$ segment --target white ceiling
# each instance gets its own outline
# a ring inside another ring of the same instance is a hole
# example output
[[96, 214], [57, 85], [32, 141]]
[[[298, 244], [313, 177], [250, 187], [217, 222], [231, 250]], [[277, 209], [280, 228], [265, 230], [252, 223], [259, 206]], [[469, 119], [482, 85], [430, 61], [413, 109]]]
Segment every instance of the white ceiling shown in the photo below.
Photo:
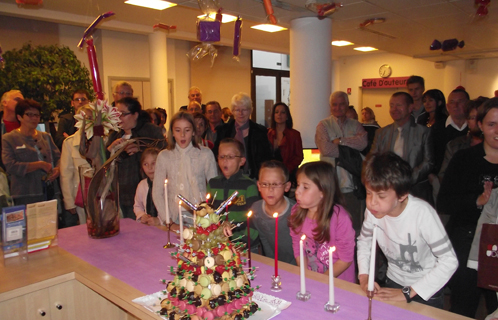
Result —
[[[488, 7], [490, 13], [484, 18], [477, 17], [473, 0], [343, 0], [343, 6], [330, 16], [333, 21], [333, 39], [338, 40], [348, 40], [360, 46], [372, 46], [386, 52], [396, 53], [432, 61], [443, 61], [457, 59], [474, 59], [498, 57], [498, 5], [493, 0]], [[100, 14], [111, 10], [117, 14], [100, 24], [99, 28], [141, 33], [152, 33], [152, 25], [158, 23], [178, 26], [176, 32], [170, 32], [169, 37], [195, 41], [195, 24], [196, 16], [202, 13], [197, 0], [171, 0], [179, 5], [170, 9], [159, 11], [124, 4], [124, 0], [45, 0], [42, 6], [25, 8], [17, 7], [14, 0], [0, 0], [0, 14], [87, 26]], [[224, 12], [241, 16], [243, 20], [242, 46], [246, 48], [288, 53], [289, 49], [289, 30], [271, 34], [251, 29], [249, 27], [266, 21], [266, 14], [261, 0], [218, 0]], [[273, 0], [275, 15], [281, 25], [289, 27], [291, 19], [316, 15], [305, 8], [306, 0]], [[465, 41], [465, 47], [451, 52], [430, 51], [429, 46], [435, 38], [441, 41], [452, 38]], [[234, 23], [223, 24], [221, 44], [231, 46]], [[341, 48], [333, 47], [333, 58], [362, 54], [353, 50], [351, 46]], [[369, 26], [365, 31], [358, 27], [364, 20], [381, 17], [386, 19], [386, 23]]]

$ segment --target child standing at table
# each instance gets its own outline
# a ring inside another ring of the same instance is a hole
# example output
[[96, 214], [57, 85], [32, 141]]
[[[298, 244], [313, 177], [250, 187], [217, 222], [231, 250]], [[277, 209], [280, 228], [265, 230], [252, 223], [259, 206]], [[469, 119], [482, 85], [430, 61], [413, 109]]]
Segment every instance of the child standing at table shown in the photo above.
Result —
[[[330, 269], [328, 255], [329, 247], [337, 247], [333, 254], [333, 276], [351, 282], [355, 282], [354, 261], [355, 233], [350, 215], [343, 206], [343, 198], [333, 166], [328, 162], [319, 161], [305, 164], [298, 169], [297, 174], [296, 204], [292, 209], [292, 214], [289, 221], [290, 233], [292, 238], [294, 254], [298, 265], [305, 263], [310, 270], [329, 275]], [[307, 235], [304, 243], [306, 254], [305, 261], [300, 261], [299, 244], [302, 234]]]
[[[233, 238], [241, 237], [240, 242], [247, 243], [247, 214], [250, 208], [255, 201], [259, 200], [258, 190], [255, 181], [243, 174], [241, 168], [246, 162], [244, 145], [239, 141], [233, 138], [225, 138], [220, 143], [218, 153], [218, 163], [222, 174], [210, 180], [206, 191], [214, 197], [213, 205], [215, 209], [235, 191], [239, 192], [237, 196], [228, 207], [229, 211], [228, 220], [235, 225], [239, 224], [239, 226], [233, 229]], [[259, 245], [259, 239], [257, 230], [251, 229], [251, 251], [257, 252]]]
[[273, 259], [275, 258], [275, 219], [272, 215], [276, 212], [279, 213], [278, 232], [278, 260], [296, 265], [288, 223], [288, 219], [291, 214], [291, 209], [296, 202], [284, 196], [284, 193], [289, 191], [291, 184], [289, 180], [289, 172], [286, 166], [282, 162], [274, 160], [263, 162], [260, 169], [257, 185], [263, 199], [254, 203], [251, 209], [254, 215], [250, 219], [250, 223], [259, 233], [264, 255]]
[[412, 169], [408, 163], [392, 152], [370, 154], [365, 160], [362, 172], [362, 179], [367, 191], [365, 218], [358, 241], [358, 254], [359, 279], [362, 290], [367, 291], [372, 240], [374, 226], [377, 226], [376, 239], [379, 246], [387, 258], [388, 264], [386, 286], [382, 288], [375, 282], [374, 294], [382, 300], [401, 301], [411, 302], [412, 300], [435, 307], [443, 308], [443, 287], [455, 271], [458, 265], [457, 259], [451, 243], [441, 222], [435, 210], [427, 202], [409, 195], [409, 191], [412, 184]]
[[159, 150], [155, 148], [148, 148], [143, 151], [140, 162], [141, 168], [146, 177], [138, 184], [135, 195], [134, 206], [134, 212], [136, 216], [136, 220], [144, 224], [153, 225], [159, 225], [160, 223], [155, 205], [152, 198], [152, 189], [154, 177], [156, 160], [159, 152]]
[[[171, 229], [178, 229], [179, 217], [179, 200], [176, 195], [180, 194], [193, 203], [197, 203], [203, 200], [201, 197], [205, 196], [207, 181], [217, 175], [217, 170], [214, 155], [210, 149], [202, 146], [199, 146], [195, 138], [196, 134], [195, 124], [192, 115], [182, 111], [175, 114], [171, 121], [168, 133], [168, 146], [166, 150], [161, 151], [157, 157], [153, 188], [153, 199], [157, 209], [160, 222], [164, 224], [166, 215], [165, 208], [165, 180], [168, 179], [167, 188], [168, 192], [167, 196], [170, 218], [174, 224]], [[185, 226], [189, 226], [193, 225], [193, 218], [192, 214], [188, 213], [190, 209], [183, 204], [182, 211], [183, 221]]]

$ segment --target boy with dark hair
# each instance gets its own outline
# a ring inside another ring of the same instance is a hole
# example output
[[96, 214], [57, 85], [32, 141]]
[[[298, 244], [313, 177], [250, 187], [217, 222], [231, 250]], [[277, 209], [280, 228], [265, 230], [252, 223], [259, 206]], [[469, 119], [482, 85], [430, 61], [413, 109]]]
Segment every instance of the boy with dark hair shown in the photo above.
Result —
[[407, 83], [407, 89], [410, 95], [413, 99], [413, 103], [412, 101], [413, 106], [412, 115], [414, 118], [416, 123], [420, 124], [425, 125], [424, 121], [426, 121], [427, 117], [424, 105], [422, 100], [423, 94], [425, 90], [425, 83], [424, 78], [419, 76], [413, 75], [408, 78]]
[[[214, 197], [213, 207], [216, 208], [235, 191], [238, 191], [238, 195], [231, 203], [228, 207], [229, 211], [228, 220], [235, 225], [240, 225], [232, 230], [234, 239], [242, 236], [241, 242], [247, 243], [247, 214], [251, 207], [259, 198], [258, 190], [255, 182], [251, 179], [243, 174], [239, 167], [244, 166], [246, 160], [244, 147], [241, 142], [232, 138], [225, 138], [220, 143], [218, 153], [218, 164], [222, 173], [223, 174], [209, 180], [206, 191]], [[259, 245], [259, 239], [257, 230], [251, 229], [251, 251], [257, 252]]]
[[456, 256], [445, 230], [435, 210], [426, 202], [409, 194], [412, 181], [412, 171], [409, 164], [392, 152], [372, 153], [365, 159], [362, 174], [362, 181], [366, 187], [367, 193], [365, 218], [357, 244], [358, 248], [357, 254], [358, 258], [359, 278], [361, 288], [366, 292], [369, 275], [370, 251], [374, 226], [377, 227], [377, 242], [388, 261], [387, 278], [385, 287], [381, 288], [376, 282], [374, 291], [376, 296], [382, 300], [403, 301], [411, 302], [412, 300], [443, 309], [443, 288], [458, 266]]
[[251, 208], [253, 212], [253, 216], [250, 220], [251, 226], [255, 228], [259, 233], [264, 255], [273, 259], [275, 258], [274, 247], [275, 249], [275, 219], [272, 214], [279, 212], [279, 235], [278, 258], [281, 261], [296, 265], [289, 228], [287, 220], [291, 213], [291, 209], [296, 202], [284, 196], [284, 193], [289, 191], [291, 187], [288, 170], [282, 162], [274, 160], [263, 162], [260, 169], [257, 185], [263, 199], [255, 202]]

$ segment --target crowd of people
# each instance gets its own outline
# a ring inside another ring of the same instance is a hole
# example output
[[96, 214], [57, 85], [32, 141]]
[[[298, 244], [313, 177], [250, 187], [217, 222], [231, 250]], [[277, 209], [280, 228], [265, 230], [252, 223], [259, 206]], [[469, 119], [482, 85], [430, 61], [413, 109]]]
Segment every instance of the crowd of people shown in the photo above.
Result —
[[[113, 104], [120, 113], [120, 130], [111, 132], [105, 141], [108, 152], [126, 142], [126, 148], [118, 160], [119, 202], [122, 216], [147, 225], [164, 225], [173, 230], [193, 225], [195, 217], [186, 205], [179, 213], [176, 195], [180, 194], [195, 203], [209, 200], [216, 208], [236, 190], [240, 193], [229, 206], [228, 218], [236, 227], [225, 229], [226, 234], [246, 243], [251, 240], [251, 250], [275, 258], [274, 212], [279, 213], [279, 260], [293, 264], [306, 264], [308, 269], [359, 284], [364, 291], [373, 291], [381, 300], [416, 301], [442, 309], [445, 285], [451, 289], [451, 311], [474, 318], [482, 293], [489, 313], [498, 308], [496, 292], [477, 287], [476, 238], [479, 239], [482, 211], [496, 221], [497, 216], [498, 156], [498, 98], [471, 100], [464, 88], [458, 87], [449, 94], [447, 101], [440, 89], [425, 90], [423, 77], [413, 76], [407, 80], [407, 92], [401, 91], [391, 95], [388, 111], [394, 123], [381, 128], [371, 107], [362, 108], [360, 123], [355, 108], [349, 105], [348, 95], [340, 90], [330, 95], [331, 116], [317, 123], [315, 141], [320, 153], [320, 161], [303, 164], [303, 149], [300, 132], [294, 129], [289, 106], [281, 102], [273, 105], [270, 129], [250, 120], [254, 108], [249, 94], [239, 93], [232, 97], [230, 108], [222, 108], [217, 100], [202, 104], [202, 91], [196, 87], [189, 88], [188, 103], [172, 116], [167, 131], [164, 125], [168, 116], [162, 108], [143, 110], [129, 83], [121, 82], [113, 87]], [[40, 104], [24, 97], [20, 91], [12, 90], [2, 96], [1, 131], [2, 167], [10, 182], [10, 194], [16, 204], [25, 204], [57, 198], [63, 199], [62, 220], [67, 227], [85, 222], [85, 212], [78, 200], [79, 168], [91, 168], [92, 164], [81, 153], [82, 136], [76, 128], [73, 115], [61, 116], [55, 138], [36, 129], [40, 119]], [[386, 277], [376, 277], [373, 289], [368, 285], [370, 249], [374, 234], [387, 266]], [[76, 113], [92, 114], [87, 91], [74, 91], [71, 103]], [[305, 261], [299, 261], [299, 242], [304, 233]], [[137, 138], [155, 141], [146, 147], [126, 141]], [[246, 213], [253, 211], [248, 240]], [[333, 266], [329, 266], [328, 249], [334, 245]], [[172, 222], [167, 224], [166, 209]]]

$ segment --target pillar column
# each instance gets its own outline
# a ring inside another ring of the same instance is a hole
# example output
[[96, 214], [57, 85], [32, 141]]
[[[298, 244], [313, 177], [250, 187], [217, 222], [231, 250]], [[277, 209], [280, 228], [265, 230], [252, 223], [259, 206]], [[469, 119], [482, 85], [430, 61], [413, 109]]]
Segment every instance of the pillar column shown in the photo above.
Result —
[[291, 77], [290, 90], [290, 107], [295, 129], [301, 132], [304, 148], [317, 148], [314, 139], [316, 127], [319, 121], [330, 115], [329, 98], [331, 91], [331, 82], [332, 50], [331, 46], [332, 36], [332, 21], [328, 18], [321, 20], [315, 17], [298, 18], [291, 21], [290, 38], [290, 73]]
[[149, 42], [150, 68], [150, 79], [151, 101], [151, 107], [154, 108], [160, 107], [165, 109], [170, 116], [172, 107], [169, 104], [168, 75], [167, 68], [167, 42], [166, 34], [159, 30], [157, 30], [148, 35]]

